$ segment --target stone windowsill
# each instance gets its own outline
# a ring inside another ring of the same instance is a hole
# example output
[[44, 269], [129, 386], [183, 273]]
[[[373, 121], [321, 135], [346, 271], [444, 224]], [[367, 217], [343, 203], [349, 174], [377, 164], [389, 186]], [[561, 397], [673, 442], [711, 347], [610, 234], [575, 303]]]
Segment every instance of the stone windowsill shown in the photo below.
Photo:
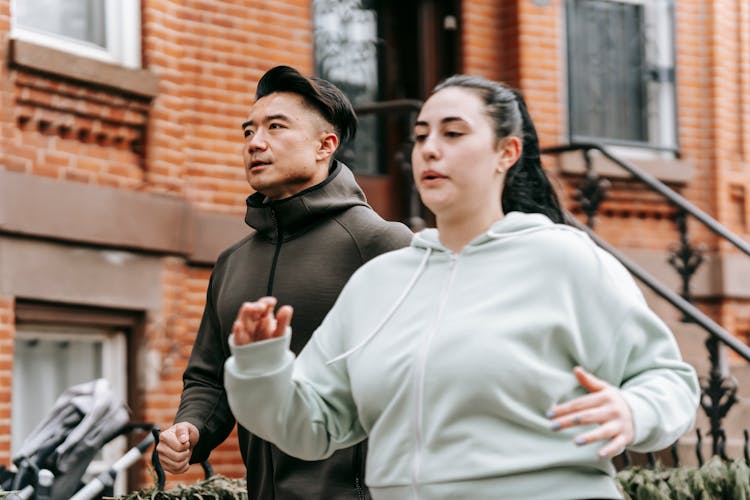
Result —
[[159, 82], [157, 76], [145, 69], [132, 69], [88, 58], [21, 40], [10, 40], [10, 63], [19, 67], [104, 87], [150, 99], [157, 97]]

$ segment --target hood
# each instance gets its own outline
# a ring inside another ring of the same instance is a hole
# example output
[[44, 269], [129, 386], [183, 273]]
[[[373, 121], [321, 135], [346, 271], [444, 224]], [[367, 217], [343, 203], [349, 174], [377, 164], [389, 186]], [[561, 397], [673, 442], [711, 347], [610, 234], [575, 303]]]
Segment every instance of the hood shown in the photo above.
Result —
[[[517, 212], [513, 211], [507, 214], [501, 219], [494, 223], [488, 230], [471, 240], [462, 251], [470, 252], [491, 241], [515, 237], [538, 231], [552, 228], [556, 225], [544, 214]], [[421, 231], [413, 236], [411, 246], [422, 249], [428, 249], [441, 252], [452, 252], [441, 243], [437, 229], [430, 228]]]
[[347, 166], [335, 159], [327, 179], [291, 197], [277, 201], [271, 201], [259, 192], [248, 197], [246, 201], [247, 209], [245, 220], [246, 224], [268, 239], [274, 241], [291, 239], [313, 226], [318, 222], [354, 206], [368, 206], [364, 193], [357, 184], [353, 174]]
[[[388, 311], [377, 325], [357, 344], [343, 353], [327, 361], [327, 364], [335, 363], [348, 357], [371, 341], [383, 328], [405, 300], [423, 273], [432, 253], [452, 253], [440, 241], [437, 229], [429, 228], [415, 234], [412, 239], [411, 246], [420, 250], [425, 250], [424, 254], [410, 281]], [[469, 242], [461, 252], [471, 253], [480, 249], [489, 242], [517, 237], [539, 231], [567, 227], [554, 224], [549, 218], [542, 214], [534, 213], [510, 212], [501, 219], [493, 224], [489, 229]]]

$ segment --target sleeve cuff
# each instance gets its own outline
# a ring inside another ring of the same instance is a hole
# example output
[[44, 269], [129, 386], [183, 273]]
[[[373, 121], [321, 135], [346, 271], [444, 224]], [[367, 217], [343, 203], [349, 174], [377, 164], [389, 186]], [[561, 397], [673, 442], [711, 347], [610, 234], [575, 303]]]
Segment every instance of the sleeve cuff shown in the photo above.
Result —
[[623, 390], [622, 393], [624, 398], [630, 409], [633, 420], [634, 432], [634, 437], [630, 446], [637, 447], [650, 439], [652, 431], [659, 422], [659, 418], [652, 405], [639, 394], [632, 390]]
[[289, 349], [291, 338], [291, 328], [288, 326], [283, 336], [238, 346], [234, 342], [234, 334], [230, 335], [229, 340], [229, 346], [236, 370], [246, 376], [258, 375], [274, 371], [278, 369], [285, 364], [285, 356]]

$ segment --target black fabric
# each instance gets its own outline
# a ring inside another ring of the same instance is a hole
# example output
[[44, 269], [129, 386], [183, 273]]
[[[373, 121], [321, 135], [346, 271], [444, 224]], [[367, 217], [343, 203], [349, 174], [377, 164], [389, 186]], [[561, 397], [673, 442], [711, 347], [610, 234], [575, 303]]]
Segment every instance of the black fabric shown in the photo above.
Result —
[[[298, 354], [331, 307], [351, 274], [368, 260], [384, 252], [408, 245], [412, 234], [403, 224], [384, 221], [369, 207], [350, 170], [337, 161], [326, 181], [285, 200], [268, 203], [260, 193], [248, 197], [246, 221], [255, 231], [219, 256], [210, 279], [204, 313], [184, 379], [182, 399], [175, 421], [189, 421], [200, 430], [200, 438], [190, 462], [201, 462], [228, 436], [235, 424], [229, 408], [223, 386], [223, 365], [229, 354], [227, 341], [239, 307], [245, 301], [257, 300], [271, 289], [281, 305], [288, 304], [294, 306], [292, 350]], [[355, 449], [341, 450], [325, 461], [305, 462], [285, 455], [273, 445], [251, 435], [240, 426], [238, 432], [241, 452], [247, 468], [249, 499], [332, 499], [357, 498], [355, 483], [363, 467]]]

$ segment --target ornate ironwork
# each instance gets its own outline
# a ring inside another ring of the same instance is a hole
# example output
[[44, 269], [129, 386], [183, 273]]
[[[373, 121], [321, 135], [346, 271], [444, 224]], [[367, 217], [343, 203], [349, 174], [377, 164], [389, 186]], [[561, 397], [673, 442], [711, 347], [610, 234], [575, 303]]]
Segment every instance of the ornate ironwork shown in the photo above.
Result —
[[725, 445], [726, 437], [722, 425], [722, 421], [728, 412], [736, 402], [737, 382], [734, 377], [726, 377], [722, 372], [722, 365], [720, 357], [719, 342], [715, 337], [709, 337], [705, 343], [708, 350], [711, 366], [709, 375], [700, 377], [700, 382], [702, 394], [700, 403], [710, 422], [710, 432], [713, 440], [712, 447], [713, 454], [717, 454], [725, 459]]
[[[687, 213], [682, 209], [678, 209], [675, 219], [680, 235], [680, 240], [678, 244], [673, 245], [670, 249], [670, 256], [668, 261], [673, 268], [677, 271], [681, 278], [682, 290], [681, 294], [687, 301], [692, 302], [692, 298], [690, 288], [692, 278], [704, 260], [704, 253], [703, 248], [692, 244], [688, 235], [687, 220]], [[690, 322], [689, 318], [683, 316], [683, 322]]]
[[580, 205], [587, 217], [587, 226], [593, 229], [596, 222], [596, 215], [602, 202], [606, 199], [606, 192], [612, 186], [609, 180], [600, 176], [593, 168], [590, 154], [590, 150], [583, 151], [585, 163], [585, 173], [584, 178], [577, 188], [574, 198]]

